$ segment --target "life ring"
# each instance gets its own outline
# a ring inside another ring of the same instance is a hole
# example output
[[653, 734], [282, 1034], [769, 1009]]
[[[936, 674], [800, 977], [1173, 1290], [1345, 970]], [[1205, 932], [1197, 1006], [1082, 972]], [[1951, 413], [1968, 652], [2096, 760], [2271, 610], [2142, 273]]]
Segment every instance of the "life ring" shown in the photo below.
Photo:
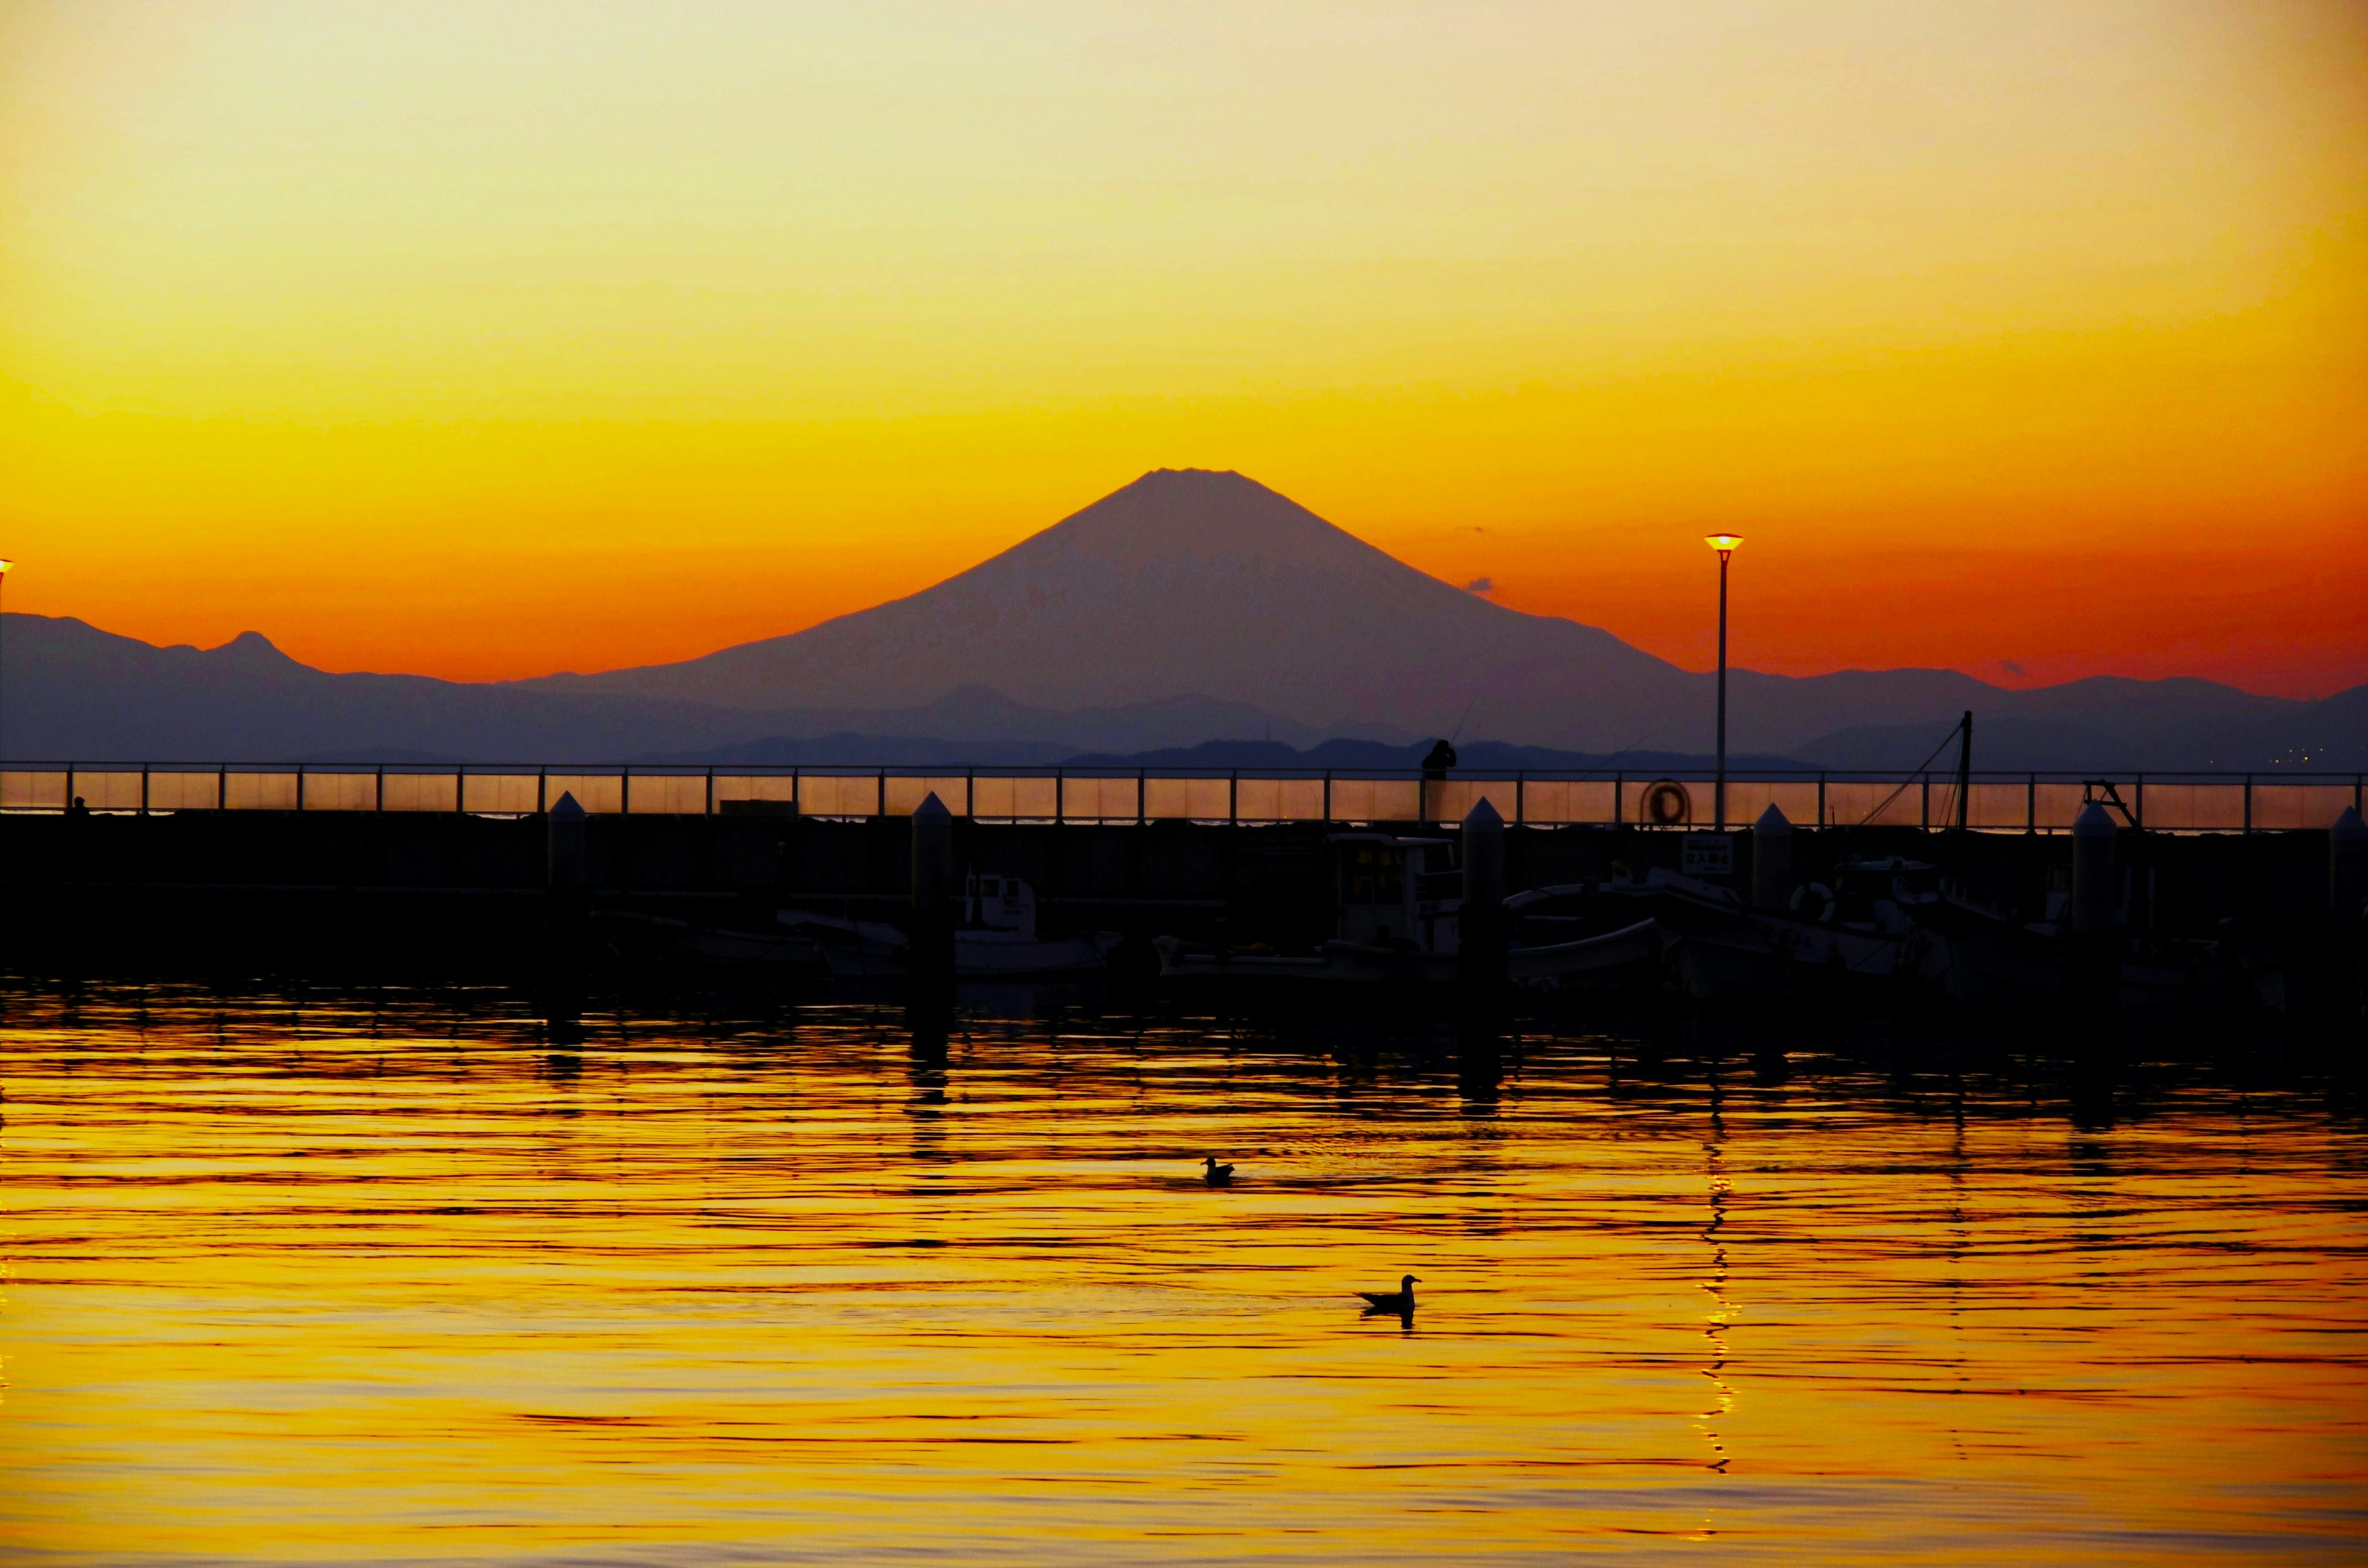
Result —
[[1683, 785], [1672, 780], [1664, 779], [1649, 785], [1643, 794], [1641, 804], [1644, 817], [1651, 825], [1665, 827], [1691, 823], [1691, 811], [1690, 795]]
[[1790, 909], [1804, 920], [1817, 923], [1830, 922], [1834, 912], [1835, 903], [1831, 889], [1822, 883], [1811, 881], [1794, 890], [1790, 902]]

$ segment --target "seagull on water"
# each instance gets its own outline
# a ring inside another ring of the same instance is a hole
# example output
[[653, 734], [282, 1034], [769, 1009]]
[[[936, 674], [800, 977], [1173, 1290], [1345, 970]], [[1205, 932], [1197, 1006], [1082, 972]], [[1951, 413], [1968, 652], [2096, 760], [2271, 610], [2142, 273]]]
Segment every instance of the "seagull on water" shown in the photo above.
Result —
[[1399, 1290], [1395, 1293], [1363, 1291], [1357, 1292], [1369, 1305], [1368, 1311], [1378, 1312], [1411, 1313], [1415, 1306], [1414, 1284], [1418, 1283], [1418, 1278], [1409, 1274], [1403, 1277]]
[[1224, 1187], [1229, 1185], [1235, 1168], [1233, 1164], [1220, 1164], [1212, 1154], [1204, 1158], [1204, 1179], [1211, 1187]]

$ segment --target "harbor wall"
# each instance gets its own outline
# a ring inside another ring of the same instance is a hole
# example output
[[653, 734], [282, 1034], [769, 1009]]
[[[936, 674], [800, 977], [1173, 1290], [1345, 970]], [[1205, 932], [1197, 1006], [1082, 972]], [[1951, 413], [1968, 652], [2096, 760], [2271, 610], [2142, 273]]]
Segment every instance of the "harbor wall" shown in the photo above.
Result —
[[[157, 815], [0, 814], [0, 963], [59, 955], [168, 957], [298, 968], [391, 955], [502, 965], [536, 951], [549, 922], [547, 820], [540, 815], [196, 812]], [[956, 871], [1017, 875], [1036, 886], [1046, 931], [1098, 928], [1298, 945], [1330, 935], [1331, 895], [1326, 824], [999, 823], [959, 818], [953, 824]], [[586, 823], [586, 881], [593, 903], [709, 924], [763, 927], [784, 902], [898, 919], [909, 905], [911, 833], [905, 819], [831, 820], [784, 815], [596, 816]], [[2329, 835], [2310, 830], [2176, 835], [2123, 831], [2117, 858], [2128, 918], [2165, 936], [2208, 936], [2227, 916], [2315, 917], [2328, 909]], [[1980, 901], [2034, 918], [2070, 883], [2072, 842], [2063, 835], [1935, 832], [1885, 827], [1793, 833], [1794, 881], [1827, 881], [1839, 861], [1894, 854], [1939, 864]], [[1683, 832], [1574, 825], [1507, 829], [1504, 869], [1508, 892], [1681, 866]], [[1751, 887], [1751, 835], [1735, 834], [1732, 886]], [[1452, 837], [1453, 830], [1407, 823], [1374, 830]]]

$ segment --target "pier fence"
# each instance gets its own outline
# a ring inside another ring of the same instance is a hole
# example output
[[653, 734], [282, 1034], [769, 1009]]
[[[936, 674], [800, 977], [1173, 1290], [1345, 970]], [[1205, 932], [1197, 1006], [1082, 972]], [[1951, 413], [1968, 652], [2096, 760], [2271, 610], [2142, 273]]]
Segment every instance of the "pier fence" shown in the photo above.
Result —
[[[541, 813], [567, 794], [593, 816], [780, 814], [844, 821], [904, 816], [934, 792], [958, 818], [1009, 823], [1456, 824], [1484, 798], [1512, 825], [1698, 829], [1708, 824], [1713, 782], [1706, 771], [1460, 771], [1442, 780], [1408, 770], [1057, 767], [1045, 767], [299, 765], [28, 762], [0, 766], [0, 812], [148, 814], [228, 812], [438, 813], [510, 818]], [[2362, 807], [2363, 774], [2100, 772], [1975, 772], [1963, 807], [1965, 825], [1984, 833], [2063, 834], [2088, 801], [2101, 800], [2129, 825], [2158, 833], [2231, 833], [2327, 829], [2347, 807]], [[1745, 828], [1771, 803], [1798, 825], [1950, 828], [1960, 820], [1954, 771], [1756, 770], [1727, 777], [1727, 826]]]

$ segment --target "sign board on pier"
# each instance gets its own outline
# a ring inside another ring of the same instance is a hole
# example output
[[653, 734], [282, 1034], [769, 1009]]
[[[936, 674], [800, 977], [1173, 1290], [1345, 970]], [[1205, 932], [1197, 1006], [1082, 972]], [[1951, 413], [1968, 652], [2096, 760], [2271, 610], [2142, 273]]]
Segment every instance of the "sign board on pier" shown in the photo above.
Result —
[[1730, 876], [1734, 870], [1734, 837], [1731, 834], [1692, 833], [1683, 836], [1681, 868], [1683, 874], [1695, 877]]

